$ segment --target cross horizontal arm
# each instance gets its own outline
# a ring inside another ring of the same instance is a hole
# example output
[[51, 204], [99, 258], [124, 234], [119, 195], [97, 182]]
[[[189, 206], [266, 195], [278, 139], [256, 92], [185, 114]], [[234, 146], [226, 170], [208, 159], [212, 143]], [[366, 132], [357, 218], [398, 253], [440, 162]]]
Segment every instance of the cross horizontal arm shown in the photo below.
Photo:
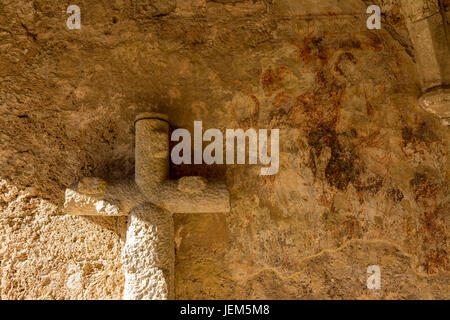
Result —
[[216, 213], [221, 212], [225, 213], [230, 211], [230, 197], [225, 183], [219, 182], [208, 182], [204, 179], [200, 177], [185, 177], [174, 181], [167, 181], [163, 183], [157, 193], [157, 204], [165, 208], [173, 213]]
[[95, 216], [125, 216], [129, 215], [130, 211], [139, 204], [149, 201], [174, 213], [207, 213], [230, 212], [230, 197], [225, 183], [219, 182], [209, 182], [200, 177], [184, 177], [178, 180], [172, 180], [166, 181], [153, 190], [154, 192], [146, 197], [139, 191], [139, 187], [132, 181], [128, 181], [116, 183], [107, 182], [99, 178], [84, 178], [77, 184], [66, 189], [64, 208], [66, 213], [72, 215]]
[[130, 181], [115, 183], [111, 183], [99, 178], [83, 178], [79, 183], [66, 189], [65, 196], [64, 210], [67, 214], [72, 215], [99, 216], [126, 216], [136, 205], [142, 201], [139, 197], [140, 194], [134, 182]]

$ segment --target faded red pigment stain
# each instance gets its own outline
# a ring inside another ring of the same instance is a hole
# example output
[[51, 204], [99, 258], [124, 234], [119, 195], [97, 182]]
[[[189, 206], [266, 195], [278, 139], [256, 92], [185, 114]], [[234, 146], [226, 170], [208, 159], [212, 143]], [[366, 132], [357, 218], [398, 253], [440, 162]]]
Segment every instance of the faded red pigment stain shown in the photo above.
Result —
[[356, 165], [357, 156], [356, 151], [346, 147], [339, 143], [336, 131], [336, 125], [338, 120], [341, 107], [341, 100], [346, 87], [338, 82], [334, 77], [329, 74], [319, 71], [316, 78], [316, 82], [319, 83], [316, 90], [312, 93], [298, 96], [295, 101], [295, 106], [289, 119], [295, 121], [294, 119], [302, 119], [303, 128], [307, 137], [310, 148], [311, 156], [310, 166], [315, 175], [316, 171], [315, 162], [311, 159], [317, 159], [324, 147], [329, 147], [331, 151], [331, 157], [326, 167], [325, 176], [329, 184], [339, 189], [345, 189], [350, 182], [354, 182], [361, 170]]
[[425, 258], [423, 264], [425, 270], [429, 273], [435, 273], [441, 270], [450, 270], [448, 251], [446, 244], [448, 239], [445, 220], [444, 221], [445, 210], [449, 209], [439, 208], [433, 211], [425, 211], [420, 219], [422, 236], [423, 236], [423, 243], [422, 248], [425, 252]]
[[[357, 59], [352, 53], [348, 52], [341, 53], [334, 65], [328, 65], [331, 49], [325, 47], [321, 38], [306, 38], [303, 42], [297, 43], [299, 59], [300, 63], [311, 64], [316, 69], [315, 86], [312, 91], [295, 97], [291, 97], [283, 91], [278, 92], [272, 100], [272, 104], [275, 108], [271, 115], [273, 125], [303, 128], [310, 144], [312, 154], [311, 159], [319, 157], [321, 150], [327, 145], [331, 150], [331, 157], [325, 171], [325, 175], [328, 183], [341, 190], [345, 189], [350, 182], [356, 182], [359, 174], [364, 170], [360, 167], [356, 149], [340, 144], [337, 137], [336, 126], [340, 113], [342, 97], [346, 89], [346, 83], [336, 78], [332, 71], [341, 74], [345, 74], [339, 65], [346, 62], [357, 64]], [[263, 73], [262, 85], [267, 96], [272, 96], [275, 91], [282, 89], [281, 81], [288, 71], [284, 65], [275, 69], [268, 69]], [[346, 43], [342, 45], [359, 48], [360, 44], [356, 42]], [[313, 160], [310, 164], [314, 173], [317, 171]]]
[[284, 77], [289, 73], [287, 66], [279, 66], [274, 69], [270, 68], [263, 72], [261, 81], [264, 93], [267, 97], [271, 97], [274, 93], [282, 88], [282, 81]]
[[[364, 167], [361, 160], [358, 157], [356, 149], [351, 146], [342, 145], [339, 141], [335, 128], [332, 124], [323, 124], [315, 129], [309, 131], [307, 137], [310, 148], [310, 166], [315, 175], [317, 170], [315, 166], [315, 162], [311, 159], [317, 159], [320, 155], [323, 148], [328, 147], [331, 151], [331, 157], [325, 169], [325, 174], [328, 184], [341, 190], [345, 190], [350, 182], [359, 187], [359, 177], [364, 171]], [[361, 191], [365, 191], [362, 187]]]
[[425, 253], [424, 261], [421, 262], [425, 270], [429, 273], [435, 273], [441, 270], [450, 270], [449, 262], [447, 241], [448, 237], [446, 221], [445, 217], [448, 213], [449, 209], [447, 203], [438, 204], [436, 199], [440, 197], [440, 192], [444, 189], [442, 184], [437, 182], [438, 178], [429, 176], [425, 173], [417, 173], [410, 181], [410, 186], [414, 193], [416, 202], [422, 208], [423, 212], [419, 220], [420, 224], [420, 231], [423, 241], [422, 248]]
[[406, 126], [402, 128], [403, 148], [409, 144], [413, 146], [419, 144], [428, 145], [434, 142], [439, 142], [440, 140], [437, 134], [433, 130], [431, 125], [425, 121], [423, 121], [414, 128]]
[[[350, 182], [355, 185], [357, 191], [373, 194], [379, 192], [383, 185], [383, 178], [371, 176], [369, 180], [361, 178], [365, 171], [364, 163], [359, 157], [357, 147], [351, 144], [342, 144], [338, 138], [336, 128], [340, 115], [342, 98], [348, 85], [346, 74], [349, 65], [357, 67], [358, 63], [357, 53], [363, 50], [378, 51], [384, 49], [381, 37], [365, 34], [358, 39], [325, 39], [317, 37], [308, 37], [291, 43], [297, 47], [297, 59], [300, 64], [309, 65], [316, 70], [315, 85], [313, 91], [291, 98], [281, 90], [272, 101], [275, 111], [270, 115], [275, 125], [302, 128], [307, 137], [311, 155], [310, 167], [316, 175], [315, 163], [313, 159], [317, 159], [324, 147], [329, 147], [331, 151], [331, 156], [325, 170], [325, 177], [328, 184], [341, 190], [345, 190]], [[338, 133], [350, 136], [354, 139], [358, 139], [356, 131], [349, 127], [347, 132]], [[275, 79], [272, 73], [267, 73], [267, 79]], [[333, 54], [339, 54], [333, 59]], [[369, 110], [373, 114], [375, 110]]]
[[293, 101], [292, 97], [283, 92], [279, 92], [275, 97], [272, 103], [276, 108], [279, 108], [283, 106], [287, 105]]
[[298, 61], [303, 63], [307, 65], [318, 62], [322, 66], [328, 65], [328, 61], [330, 54], [330, 48], [327, 48], [323, 43], [323, 39], [318, 37], [308, 37], [300, 41], [294, 41], [291, 43], [298, 48], [297, 57]]
[[260, 103], [258, 99], [255, 95], [252, 95], [250, 96], [253, 101], [255, 104], [255, 118], [258, 114], [259, 116], [260, 108]]
[[[447, 241], [448, 235], [446, 220], [446, 216], [450, 210], [449, 204], [444, 201], [439, 202], [444, 196], [441, 190], [447, 190], [447, 182], [445, 178], [441, 179], [426, 172], [416, 172], [409, 184], [414, 194], [414, 199], [422, 211], [419, 221], [420, 227], [420, 234], [423, 242], [422, 249], [425, 253], [421, 263], [427, 273], [435, 273], [441, 270], [450, 270], [450, 266]], [[414, 150], [419, 146], [424, 147], [429, 147], [433, 143], [440, 142], [439, 138], [430, 125], [426, 121], [422, 121], [417, 125], [413, 127], [406, 126], [402, 128], [401, 135], [403, 140], [401, 145], [404, 147], [408, 146]]]

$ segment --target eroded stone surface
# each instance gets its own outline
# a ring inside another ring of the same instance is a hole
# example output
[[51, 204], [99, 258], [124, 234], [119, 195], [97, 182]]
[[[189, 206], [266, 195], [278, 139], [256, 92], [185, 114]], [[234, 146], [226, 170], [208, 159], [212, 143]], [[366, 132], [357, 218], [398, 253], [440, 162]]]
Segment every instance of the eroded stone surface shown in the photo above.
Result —
[[[310, 1], [287, 1], [274, 7], [270, 1], [246, 1], [226, 4], [200, 0], [180, 0], [172, 13], [152, 18], [134, 16], [129, 1], [79, 1], [83, 18], [80, 32], [65, 29], [65, 3], [47, 0], [29, 1], [2, 1], [0, 12], [0, 155], [1, 174], [0, 221], [1, 298], [49, 298], [60, 299], [91, 298], [121, 298], [124, 280], [120, 256], [125, 237], [126, 217], [63, 217], [64, 190], [84, 176], [97, 176], [109, 181], [134, 177], [134, 117], [142, 111], [161, 111], [168, 114], [174, 127], [192, 128], [194, 120], [202, 120], [204, 128], [269, 127], [280, 128], [280, 171], [275, 177], [261, 177], [257, 168], [251, 166], [171, 168], [173, 176], [200, 173], [206, 177], [226, 177], [231, 194], [231, 214], [175, 215], [176, 275], [176, 298], [448, 298], [449, 265], [448, 128], [418, 106], [421, 85], [409, 47], [404, 18], [396, 1], [381, 1], [382, 9], [389, 8], [392, 30], [368, 31], [360, 7], [334, 7], [337, 1], [321, 1], [323, 12]], [[365, 285], [367, 265], [380, 264], [383, 284], [380, 292], [368, 291]], [[147, 110], [153, 104], [159, 110]]]
[[174, 228], [173, 219], [171, 213], [152, 205], [143, 205], [135, 208], [130, 214], [126, 241], [122, 256], [123, 263], [124, 267], [126, 284], [123, 298], [135, 300], [152, 299], [174, 299]]

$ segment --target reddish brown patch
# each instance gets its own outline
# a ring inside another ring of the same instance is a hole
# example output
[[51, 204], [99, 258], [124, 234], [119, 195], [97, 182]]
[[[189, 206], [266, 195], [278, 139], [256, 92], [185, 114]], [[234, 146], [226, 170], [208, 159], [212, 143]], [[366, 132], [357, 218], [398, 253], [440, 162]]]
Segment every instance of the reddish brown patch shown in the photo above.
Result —
[[316, 83], [319, 89], [326, 89], [328, 84], [328, 80], [324, 71], [318, 71], [315, 78], [315, 83]]
[[361, 226], [359, 221], [354, 218], [350, 218], [344, 222], [344, 234], [347, 239], [353, 239], [361, 237]]
[[368, 41], [368, 46], [373, 49], [377, 52], [382, 51], [384, 48], [384, 46], [382, 38], [376, 34], [372, 32], [369, 32], [365, 35], [367, 35]]
[[429, 273], [434, 273], [440, 270], [449, 270], [448, 253], [447, 255], [448, 246], [447, 242], [448, 236], [446, 219], [449, 211], [448, 203], [439, 204], [437, 199], [442, 198], [441, 190], [446, 190], [445, 185], [436, 178], [425, 173], [416, 173], [414, 177], [410, 182], [411, 189], [414, 191], [416, 201], [423, 211], [420, 221], [420, 234], [423, 240], [422, 249], [424, 253], [424, 257], [422, 263], [425, 269]]
[[447, 240], [448, 238], [447, 228], [445, 219], [445, 215], [448, 214], [448, 208], [442, 207], [434, 211], [425, 211], [423, 216], [421, 219], [421, 232], [423, 239], [423, 243], [422, 248], [425, 253], [425, 256], [423, 264], [425, 269], [428, 273], [435, 273], [441, 270], [450, 270]]
[[399, 203], [404, 198], [404, 194], [400, 190], [396, 188], [391, 188], [387, 193], [387, 194], [394, 202]]
[[366, 182], [359, 181], [359, 179], [356, 180], [354, 184], [356, 190], [360, 192], [365, 192], [371, 194], [369, 195], [374, 195], [380, 191], [383, 185], [383, 181], [382, 177], [378, 176], [374, 177], [369, 177]]
[[262, 181], [263, 179], [264, 184], [271, 186], [275, 183], [276, 179], [276, 175], [264, 175], [266, 176], [262, 176]]
[[255, 108], [256, 112], [255, 112], [256, 114], [259, 113], [260, 107], [260, 103], [258, 99], [255, 95], [251, 95], [251, 97], [255, 104]]
[[445, 270], [449, 270], [449, 261], [448, 254], [443, 250], [439, 250], [431, 249], [427, 254], [425, 258], [426, 259], [425, 268], [426, 269], [428, 273], [435, 273], [440, 272], [438, 271], [442, 269]]
[[370, 103], [368, 99], [366, 99], [366, 105], [367, 115], [370, 120], [372, 120], [375, 114], [375, 107]]
[[[297, 97], [294, 102], [294, 106], [291, 111], [291, 117], [293, 121], [296, 119], [302, 119], [306, 126], [312, 130], [320, 126], [334, 127], [338, 118], [340, 107], [340, 103], [342, 95], [345, 90], [345, 87], [337, 85], [335, 82], [331, 81], [329, 85], [325, 89], [325, 87], [320, 88], [311, 93], [307, 93]], [[326, 83], [328, 82], [325, 77], [322, 81]], [[319, 78], [322, 77], [318, 75]]]
[[313, 37], [311, 38], [306, 38], [302, 40], [304, 41], [298, 42], [294, 42], [294, 45], [298, 47], [298, 52], [297, 56], [299, 61], [301, 61], [305, 64], [310, 64], [314, 62], [320, 62], [320, 66], [324, 66], [328, 64], [329, 54], [329, 49], [322, 44], [323, 38]]
[[403, 146], [410, 144], [408, 143], [417, 144], [421, 143], [427, 145], [433, 142], [439, 141], [437, 134], [433, 130], [432, 126], [425, 121], [422, 121], [418, 126], [414, 128], [410, 127], [403, 127], [402, 132]]
[[284, 105], [288, 104], [291, 100], [292, 98], [284, 93], [285, 92], [279, 92], [275, 97], [273, 103], [274, 106], [278, 108], [282, 107]]
[[428, 177], [428, 176], [422, 173], [416, 173], [414, 178], [410, 180], [410, 185], [414, 191], [415, 195], [415, 199], [418, 203], [422, 204], [426, 204], [426, 200], [429, 198], [434, 198], [438, 191], [439, 193], [440, 188], [439, 184], [432, 182]]
[[351, 62], [349, 63], [356, 64], [357, 62], [356, 58], [352, 53], [348, 52], [346, 52], [339, 55], [335, 67], [335, 71], [342, 75], [344, 75], [344, 73], [342, 65], [346, 63], [347, 62]]
[[258, 99], [255, 95], [251, 95], [251, 97], [255, 104], [255, 108], [254, 111], [251, 116], [250, 122], [250, 126], [257, 126], [259, 111], [260, 113], [260, 103]]
[[312, 60], [313, 58], [312, 51], [307, 42], [304, 42], [297, 45], [298, 49], [298, 59], [299, 61], [303, 61], [305, 64], [309, 64]]

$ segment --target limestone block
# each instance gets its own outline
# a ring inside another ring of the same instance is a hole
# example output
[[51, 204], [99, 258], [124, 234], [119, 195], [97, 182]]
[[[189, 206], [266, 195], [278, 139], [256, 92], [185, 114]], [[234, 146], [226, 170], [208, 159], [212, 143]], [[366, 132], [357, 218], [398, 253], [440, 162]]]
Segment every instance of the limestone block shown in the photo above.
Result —
[[78, 184], [66, 189], [64, 206], [65, 212], [71, 215], [79, 215], [96, 216], [100, 215], [107, 216], [127, 216], [131, 210], [139, 201], [139, 192], [135, 185], [131, 182], [110, 183], [98, 178], [83, 178]]
[[192, 176], [190, 177], [183, 177], [178, 180], [178, 182], [177, 186], [178, 190], [184, 193], [190, 194], [194, 194], [204, 191], [207, 186], [207, 180], [201, 177]]

